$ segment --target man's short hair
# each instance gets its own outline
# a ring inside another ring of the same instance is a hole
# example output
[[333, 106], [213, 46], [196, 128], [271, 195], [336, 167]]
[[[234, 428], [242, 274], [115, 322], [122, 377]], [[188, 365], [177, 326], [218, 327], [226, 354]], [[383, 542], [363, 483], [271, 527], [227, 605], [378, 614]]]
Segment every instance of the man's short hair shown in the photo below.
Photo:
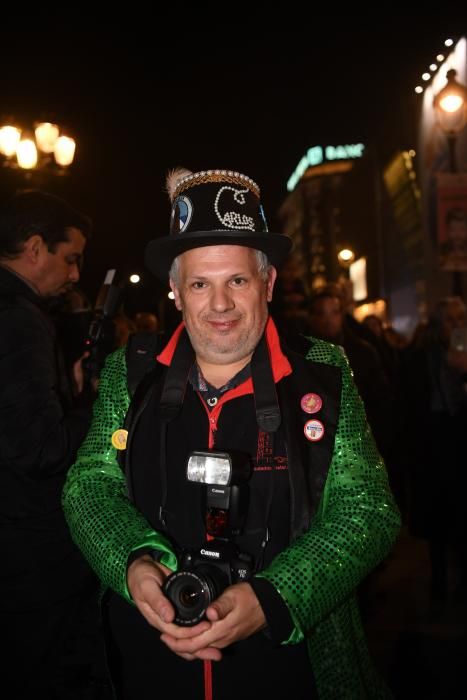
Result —
[[13, 259], [19, 256], [23, 249], [25, 242], [32, 236], [36, 234], [40, 235], [46, 244], [49, 251], [53, 253], [58, 243], [68, 241], [67, 229], [77, 228], [87, 240], [91, 236], [92, 224], [89, 217], [73, 208], [66, 201], [55, 195], [38, 190], [24, 190], [14, 194], [1, 210], [0, 215], [0, 258]]
[[[256, 256], [258, 273], [263, 280], [266, 281], [268, 277], [269, 269], [271, 265], [267, 255], [262, 250], [254, 249], [255, 254]], [[172, 262], [169, 272], [169, 277], [174, 283], [178, 287], [180, 283], [179, 264], [180, 266], [180, 256], [177, 256]]]

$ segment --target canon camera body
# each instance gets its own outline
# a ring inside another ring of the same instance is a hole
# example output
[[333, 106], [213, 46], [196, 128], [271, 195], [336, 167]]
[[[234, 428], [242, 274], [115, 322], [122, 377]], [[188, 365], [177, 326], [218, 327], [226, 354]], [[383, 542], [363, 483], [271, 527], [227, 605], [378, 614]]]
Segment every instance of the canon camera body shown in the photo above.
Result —
[[175, 624], [192, 627], [204, 618], [207, 607], [230, 585], [249, 580], [253, 571], [253, 559], [249, 554], [239, 551], [232, 538], [240, 533], [247, 513], [249, 492], [247, 482], [251, 475], [251, 462], [246, 454], [235, 452], [194, 451], [190, 454], [187, 464], [187, 480], [205, 484], [206, 508], [205, 518], [206, 542], [196, 550], [183, 549], [178, 558], [179, 570], [168, 577], [163, 586], [163, 591], [176, 610]]
[[230, 585], [248, 580], [252, 573], [252, 558], [248, 554], [240, 552], [232, 542], [215, 539], [207, 543], [197, 551], [184, 551], [180, 558], [179, 570], [168, 577], [163, 585], [163, 591], [174, 607], [176, 611], [175, 623], [184, 626], [193, 626], [204, 618], [207, 607]]

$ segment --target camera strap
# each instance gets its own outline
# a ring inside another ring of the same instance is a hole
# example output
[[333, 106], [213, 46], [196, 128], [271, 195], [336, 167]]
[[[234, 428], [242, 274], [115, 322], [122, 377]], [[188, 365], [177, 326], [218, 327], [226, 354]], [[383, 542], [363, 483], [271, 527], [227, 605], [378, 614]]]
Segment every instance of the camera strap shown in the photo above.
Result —
[[181, 409], [186, 389], [189, 373], [192, 366], [195, 361], [195, 354], [190, 342], [186, 329], [182, 330], [170, 364], [167, 371], [160, 399], [160, 413], [163, 421], [169, 422], [175, 418]]
[[253, 354], [251, 362], [251, 374], [252, 378], [257, 422], [260, 429], [267, 433], [273, 433], [277, 431], [281, 422], [281, 414], [272, 370], [270, 357], [265, 335], [264, 333]]
[[160, 399], [160, 468], [161, 490], [161, 504], [159, 515], [160, 522], [165, 526], [165, 513], [168, 489], [167, 458], [167, 437], [168, 423], [177, 416], [182, 407], [190, 370], [195, 360], [195, 354], [185, 328], [180, 335], [170, 366], [167, 371]]

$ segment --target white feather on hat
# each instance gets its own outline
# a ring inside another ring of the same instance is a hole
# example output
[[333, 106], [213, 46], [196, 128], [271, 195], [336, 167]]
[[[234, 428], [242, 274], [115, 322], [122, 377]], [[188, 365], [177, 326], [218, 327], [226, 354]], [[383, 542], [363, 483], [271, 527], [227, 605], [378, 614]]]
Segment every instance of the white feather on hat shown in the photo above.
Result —
[[176, 167], [168, 172], [166, 179], [166, 190], [169, 196], [171, 202], [173, 202], [174, 196], [177, 186], [181, 180], [190, 175], [193, 174], [192, 171], [182, 167]]

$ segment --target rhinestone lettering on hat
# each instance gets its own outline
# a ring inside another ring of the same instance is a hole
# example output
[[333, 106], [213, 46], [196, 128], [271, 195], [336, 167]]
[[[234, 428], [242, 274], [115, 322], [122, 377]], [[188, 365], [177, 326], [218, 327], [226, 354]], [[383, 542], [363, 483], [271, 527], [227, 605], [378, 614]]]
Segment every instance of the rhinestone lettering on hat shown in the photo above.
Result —
[[240, 190], [227, 186], [223, 186], [217, 193], [214, 205], [216, 215], [220, 221], [225, 227], [230, 228], [248, 229], [249, 230], [255, 231], [254, 221], [252, 217], [233, 211], [228, 211], [224, 214], [221, 213], [219, 209], [219, 203], [222, 193], [226, 191], [230, 191], [234, 193], [233, 197], [236, 202], [241, 205], [246, 205], [245, 194], [249, 192], [249, 189]]

